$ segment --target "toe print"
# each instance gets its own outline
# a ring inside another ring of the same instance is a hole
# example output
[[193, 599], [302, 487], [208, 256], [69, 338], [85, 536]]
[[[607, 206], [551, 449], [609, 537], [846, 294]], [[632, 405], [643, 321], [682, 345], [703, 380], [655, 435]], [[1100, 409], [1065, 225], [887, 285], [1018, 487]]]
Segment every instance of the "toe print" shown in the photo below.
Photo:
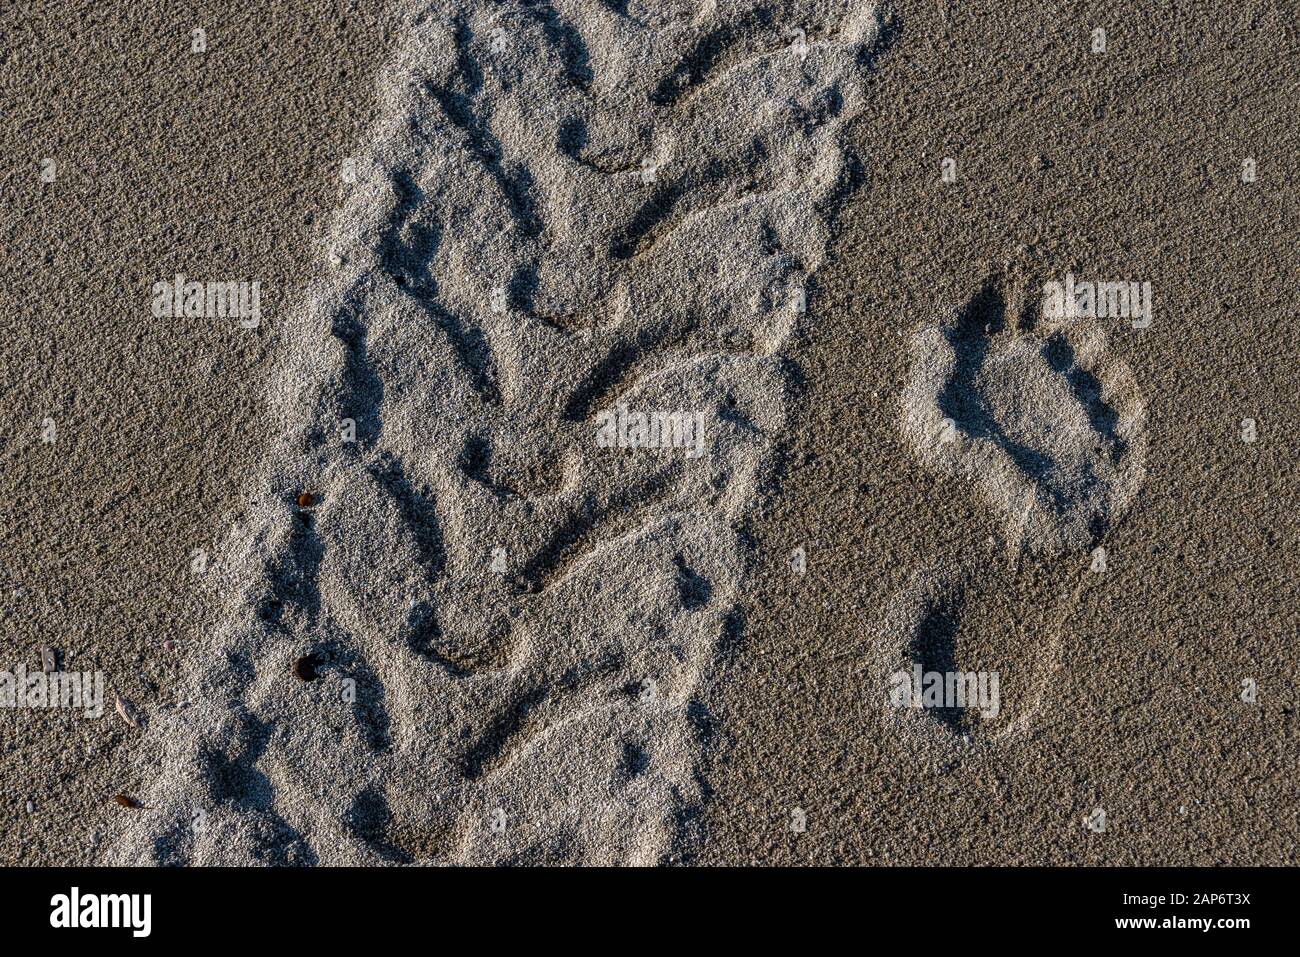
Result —
[[1107, 335], [1091, 320], [1074, 320], [1032, 329], [1007, 328], [1000, 290], [990, 285], [965, 306], [916, 331], [912, 340], [912, 372], [903, 399], [902, 432], [920, 460], [933, 469], [975, 480], [989, 505], [1003, 517], [1008, 549], [1047, 557], [1082, 548], [1099, 538], [1129, 504], [1145, 477], [1145, 408], [1126, 364], [1106, 357]]

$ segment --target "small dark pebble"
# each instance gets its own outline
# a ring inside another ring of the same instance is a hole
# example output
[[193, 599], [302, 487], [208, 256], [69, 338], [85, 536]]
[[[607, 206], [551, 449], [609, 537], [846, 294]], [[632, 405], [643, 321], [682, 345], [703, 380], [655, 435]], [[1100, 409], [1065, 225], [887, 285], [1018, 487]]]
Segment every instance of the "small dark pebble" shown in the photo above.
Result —
[[292, 671], [294, 675], [304, 682], [315, 681], [319, 676], [317, 669], [322, 662], [316, 655], [308, 654], [297, 659], [293, 664]]

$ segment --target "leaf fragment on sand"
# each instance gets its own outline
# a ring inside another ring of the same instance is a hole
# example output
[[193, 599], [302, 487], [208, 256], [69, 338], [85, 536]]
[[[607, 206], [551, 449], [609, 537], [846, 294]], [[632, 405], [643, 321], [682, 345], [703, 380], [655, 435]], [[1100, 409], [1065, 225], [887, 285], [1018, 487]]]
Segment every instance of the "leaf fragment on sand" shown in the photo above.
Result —
[[116, 803], [125, 808], [132, 809], [139, 809], [141, 806], [139, 802], [132, 798], [124, 794], [116, 794], [113, 799]]
[[140, 726], [125, 699], [118, 695], [115, 699], [115, 708], [118, 714], [124, 722], [133, 728], [139, 730]]

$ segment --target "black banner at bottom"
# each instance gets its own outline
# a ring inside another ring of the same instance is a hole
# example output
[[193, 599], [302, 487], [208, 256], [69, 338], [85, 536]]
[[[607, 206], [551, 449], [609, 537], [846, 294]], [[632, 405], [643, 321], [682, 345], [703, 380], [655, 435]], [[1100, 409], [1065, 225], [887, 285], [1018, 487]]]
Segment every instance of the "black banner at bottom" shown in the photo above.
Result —
[[879, 868], [850, 870], [676, 870], [617, 873], [570, 870], [537, 875], [528, 872], [451, 869], [328, 869], [306, 870], [182, 869], [11, 869], [0, 871], [0, 919], [10, 942], [46, 935], [82, 944], [168, 942], [215, 944], [323, 944], [336, 947], [350, 942], [409, 941], [413, 933], [438, 925], [483, 926], [494, 939], [515, 932], [535, 937], [557, 931], [556, 921], [562, 917], [565, 935], [581, 935], [587, 920], [596, 934], [607, 935], [611, 918], [643, 933], [691, 919], [732, 936], [751, 930], [766, 933], [786, 923], [807, 934], [810, 916], [823, 933], [851, 924], [857, 933], [909, 924], [977, 925], [987, 941], [1123, 939], [1186, 941], [1193, 936], [1231, 946], [1261, 931], [1282, 932], [1290, 922], [1282, 915], [1295, 870], [1195, 869], [933, 869]]

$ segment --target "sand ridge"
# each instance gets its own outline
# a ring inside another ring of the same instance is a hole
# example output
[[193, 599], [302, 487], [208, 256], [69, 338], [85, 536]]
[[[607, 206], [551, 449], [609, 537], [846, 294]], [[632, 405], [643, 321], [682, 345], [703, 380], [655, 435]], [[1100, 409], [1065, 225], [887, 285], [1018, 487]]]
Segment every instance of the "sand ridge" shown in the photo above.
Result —
[[[109, 851], [109, 860], [134, 863], [655, 862], [672, 858], [702, 799], [697, 763], [713, 732], [694, 692], [732, 630], [746, 563], [745, 521], [783, 427], [789, 380], [779, 352], [800, 319], [834, 219], [857, 174], [841, 134], [855, 114], [886, 24], [879, 10], [855, 5], [718, 3], [706, 6], [561, 4], [543, 9], [430, 5], [410, 12], [408, 44], [382, 81], [380, 118], [365, 150], [345, 169], [346, 200], [294, 328], [269, 402], [280, 441], [256, 497], [218, 556], [232, 599], [190, 674], [193, 690], [177, 713], [153, 715], [141, 759], [156, 763], [154, 786]], [[704, 454], [691, 457], [677, 449], [599, 448], [593, 422], [613, 406], [703, 413]], [[309, 682], [293, 677], [289, 665], [310, 655]]]

